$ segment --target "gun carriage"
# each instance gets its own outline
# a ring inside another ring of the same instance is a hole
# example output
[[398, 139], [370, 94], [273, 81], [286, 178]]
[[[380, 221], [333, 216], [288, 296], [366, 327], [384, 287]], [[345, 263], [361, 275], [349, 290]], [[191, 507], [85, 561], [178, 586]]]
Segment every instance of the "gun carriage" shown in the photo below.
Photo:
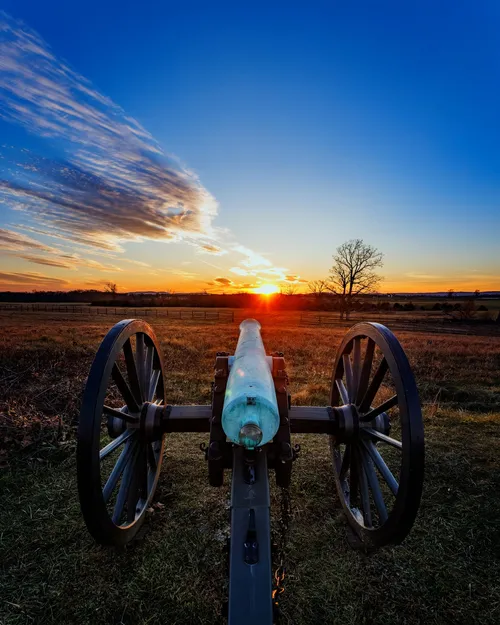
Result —
[[329, 405], [324, 407], [292, 405], [283, 353], [266, 356], [257, 320], [245, 320], [240, 326], [240, 335], [235, 354], [217, 353], [211, 405], [170, 405], [165, 394], [163, 357], [152, 328], [141, 320], [125, 320], [115, 325], [101, 343], [90, 371], [83, 398], [78, 432], [77, 463], [78, 488], [83, 516], [93, 538], [103, 545], [125, 545], [137, 534], [153, 497], [162, 466], [165, 437], [172, 432], [197, 432], [209, 434], [209, 444], [204, 448], [210, 485], [222, 486], [225, 470], [232, 469], [228, 620], [230, 625], [273, 624], [276, 614], [273, 588], [269, 483], [269, 471], [274, 471], [277, 485], [287, 489], [298, 450], [292, 443], [292, 433], [328, 434], [337, 494], [349, 527], [359, 547], [370, 549], [401, 542], [411, 529], [419, 507], [423, 481], [424, 442], [421, 412], [415, 381], [404, 351], [390, 329], [375, 323], [360, 323], [349, 330], [341, 343], [334, 361]]

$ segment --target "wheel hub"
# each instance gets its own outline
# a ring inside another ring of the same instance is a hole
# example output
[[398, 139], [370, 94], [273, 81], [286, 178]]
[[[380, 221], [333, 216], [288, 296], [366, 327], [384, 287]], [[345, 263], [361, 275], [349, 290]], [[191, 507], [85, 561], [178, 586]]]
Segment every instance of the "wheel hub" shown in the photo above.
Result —
[[161, 439], [163, 434], [162, 425], [162, 417], [165, 406], [159, 405], [157, 403], [145, 402], [142, 407], [140, 415], [139, 430], [141, 439], [147, 442], [153, 442]]
[[374, 420], [365, 422], [361, 420], [361, 416], [356, 405], [351, 403], [333, 409], [336, 421], [336, 439], [338, 443], [345, 443], [359, 437], [359, 431], [365, 427], [367, 427], [389, 436], [390, 428], [390, 419], [386, 412], [381, 413]]
[[369, 422], [360, 422], [361, 427], [369, 427], [383, 434], [388, 435], [390, 434], [391, 426], [390, 420], [388, 415], [385, 411]]
[[[117, 417], [110, 415], [107, 419], [107, 424], [108, 434], [113, 440], [126, 431], [128, 425], [126, 421]], [[126, 407], [121, 409], [121, 412], [127, 412]]]
[[359, 433], [359, 414], [357, 408], [354, 404], [347, 404], [333, 409], [336, 417], [337, 428], [336, 439], [338, 443], [345, 443], [357, 437]]

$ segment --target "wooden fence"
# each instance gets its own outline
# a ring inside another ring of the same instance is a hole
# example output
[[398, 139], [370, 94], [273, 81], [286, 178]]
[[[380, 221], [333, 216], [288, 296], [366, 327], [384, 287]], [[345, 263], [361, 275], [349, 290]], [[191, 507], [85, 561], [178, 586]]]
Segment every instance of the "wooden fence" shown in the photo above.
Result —
[[301, 314], [299, 324], [301, 326], [342, 326], [345, 322], [339, 319], [338, 315], [334, 316], [329, 314], [313, 314], [309, 313], [307, 314]]
[[199, 310], [193, 309], [185, 310], [163, 307], [144, 308], [138, 307], [112, 307], [80, 305], [76, 304], [39, 304], [41, 303], [11, 304], [0, 304], [0, 310], [5, 310], [15, 312], [45, 312], [68, 313], [86, 315], [106, 315], [119, 316], [123, 318], [135, 317], [135, 316], [176, 319], [183, 320], [195, 320], [229, 322], [234, 322], [234, 311], [230, 310], [219, 311], [209, 310]]
[[349, 328], [362, 321], [375, 321], [387, 326], [394, 331], [420, 332], [450, 334], [458, 334], [462, 335], [473, 334], [470, 328], [451, 327], [439, 322], [435, 320], [427, 322], [420, 322], [409, 319], [408, 320], [396, 319], [383, 319], [379, 317], [370, 318], [369, 312], [363, 319], [358, 317], [350, 320], [340, 320], [339, 315], [325, 314], [314, 314], [309, 313], [300, 315], [299, 326]]

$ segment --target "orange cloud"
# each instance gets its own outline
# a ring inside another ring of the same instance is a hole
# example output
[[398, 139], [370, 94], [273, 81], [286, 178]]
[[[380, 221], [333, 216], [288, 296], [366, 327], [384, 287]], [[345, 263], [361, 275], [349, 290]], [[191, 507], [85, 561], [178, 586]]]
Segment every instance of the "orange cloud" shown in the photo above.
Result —
[[67, 287], [69, 283], [66, 280], [57, 278], [52, 278], [36, 272], [0, 272], [0, 288], [3, 288], [7, 290], [12, 290], [12, 287], [16, 287], [21, 290], [25, 290], [30, 287], [37, 287], [58, 288]]
[[36, 240], [29, 236], [11, 230], [0, 228], [0, 248], [4, 251], [20, 251], [34, 249], [41, 251], [52, 252], [58, 252], [57, 249], [46, 245]]
[[229, 286], [233, 284], [233, 281], [227, 278], [223, 277], [217, 277], [216, 279], [215, 277], [215, 282], [223, 286]]
[[221, 248], [216, 245], [212, 244], [202, 244], [199, 249], [202, 251], [216, 255], [221, 255], [226, 253], [226, 251], [221, 249]]

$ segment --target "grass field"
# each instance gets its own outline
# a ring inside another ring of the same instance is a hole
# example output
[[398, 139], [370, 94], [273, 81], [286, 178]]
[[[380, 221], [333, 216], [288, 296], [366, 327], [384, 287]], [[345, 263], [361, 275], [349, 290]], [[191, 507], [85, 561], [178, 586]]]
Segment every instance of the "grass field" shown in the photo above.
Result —
[[[199, 443], [207, 440], [206, 435], [170, 435], [154, 506], [138, 541], [122, 551], [95, 546], [81, 519], [76, 491], [74, 426], [77, 420], [81, 393], [92, 358], [113, 319], [30, 313], [20, 315], [0, 314], [0, 489], [2, 508], [0, 519], [0, 624], [7, 625], [35, 623], [134, 624], [221, 623], [221, 607], [227, 593], [225, 541], [229, 528], [229, 478], [222, 490], [209, 487]], [[303, 446], [300, 459], [295, 463], [292, 487], [292, 520], [286, 554], [287, 577], [280, 605], [286, 622], [298, 625], [330, 622], [387, 624], [498, 623], [500, 608], [500, 337], [433, 335], [421, 333], [397, 333], [414, 368], [423, 404], [426, 433], [426, 481], [420, 515], [405, 544], [367, 556], [350, 549], [337, 500], [326, 437], [307, 435], [293, 438]], [[209, 403], [215, 351], [233, 351], [238, 337], [238, 324], [202, 324], [152, 319], [165, 356], [167, 397], [170, 403]], [[264, 314], [263, 337], [268, 351], [285, 351], [293, 403], [326, 405], [333, 356], [345, 330], [340, 328], [300, 328], [292, 317]], [[273, 524], [277, 528], [281, 495], [273, 485]]]

